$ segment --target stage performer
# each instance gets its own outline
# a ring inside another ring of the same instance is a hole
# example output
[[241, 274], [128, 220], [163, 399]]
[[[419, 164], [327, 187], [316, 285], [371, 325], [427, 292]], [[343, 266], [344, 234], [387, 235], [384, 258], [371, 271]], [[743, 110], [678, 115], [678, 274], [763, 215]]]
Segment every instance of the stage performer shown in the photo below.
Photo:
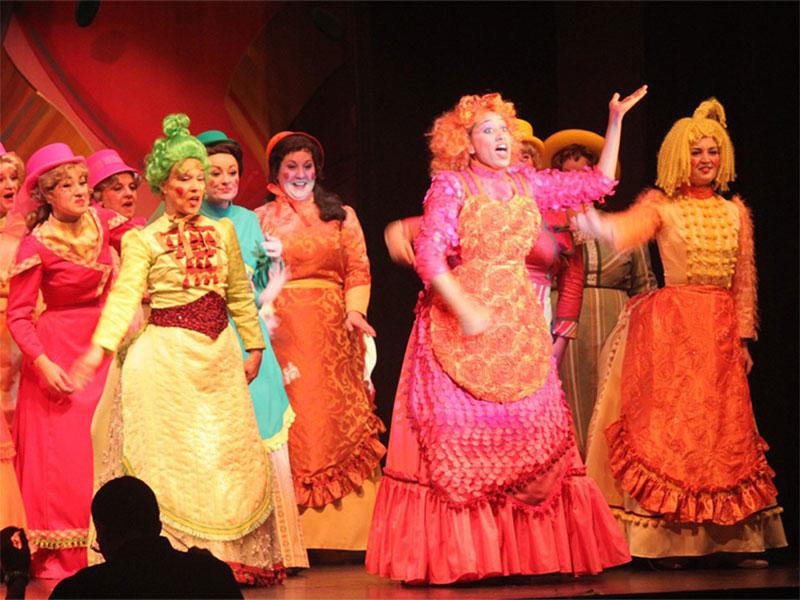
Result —
[[[647, 244], [629, 250], [619, 251], [599, 240], [579, 240], [578, 249], [583, 267], [582, 300], [578, 309], [581, 319], [573, 331], [573, 341], [567, 349], [559, 370], [566, 398], [572, 410], [577, 442], [583, 456], [585, 450], [587, 433], [597, 390], [597, 367], [601, 349], [625, 304], [631, 296], [657, 287], [651, 264]], [[549, 136], [544, 142], [544, 158], [546, 166], [564, 171], [580, 170], [596, 165], [605, 140], [595, 132], [579, 129], [566, 129]], [[615, 174], [619, 177], [620, 168], [618, 163]]]
[[94, 153], [87, 158], [87, 163], [89, 171], [89, 186], [92, 191], [93, 200], [105, 208], [112, 210], [122, 215], [131, 221], [131, 225], [140, 228], [144, 226], [146, 220], [142, 217], [135, 217], [136, 206], [138, 197], [138, 189], [141, 183], [141, 177], [136, 169], [127, 165], [116, 151], [111, 149], [103, 149]]
[[[198, 214], [203, 198], [208, 160], [205, 146], [188, 132], [189, 118], [184, 114], [173, 114], [163, 118], [164, 137], [156, 140], [146, 160], [145, 176], [153, 192], [162, 195], [166, 213], [144, 229], [131, 231], [124, 239], [121, 270], [93, 336], [91, 347], [73, 366], [77, 386], [87, 379], [104, 357], [117, 350], [144, 295], [149, 293], [151, 309], [147, 326], [130, 347], [122, 367], [121, 396], [121, 429], [112, 433], [121, 439], [123, 471], [146, 481], [158, 498], [165, 535], [178, 547], [199, 546], [230, 564], [239, 583], [266, 585], [282, 580], [283, 572], [276, 543], [268, 458], [259, 433], [246, 383], [257, 375], [264, 341], [233, 225], [228, 220], [214, 221]], [[249, 353], [244, 363], [228, 318], [230, 312]]]
[[691, 117], [678, 120], [666, 136], [658, 153], [657, 188], [644, 191], [629, 211], [601, 216], [592, 210], [576, 219], [581, 230], [623, 251], [656, 238], [664, 267], [666, 288], [631, 299], [605, 346], [597, 402], [589, 432], [587, 463], [590, 473], [598, 482], [624, 530], [634, 556], [662, 559], [660, 565], [676, 569], [689, 564], [686, 558], [727, 552], [738, 566], [763, 567], [767, 563], [748, 554], [786, 545], [771, 469], [764, 455], [768, 447], [757, 431], [747, 379], [752, 363], [747, 344], [757, 338], [756, 279], [751, 214], [739, 196], [723, 197], [735, 175], [733, 146], [727, 132], [724, 108], [715, 98], [702, 102]]
[[[33, 231], [20, 242], [11, 279], [8, 307], [8, 327], [24, 356], [13, 433], [17, 453], [15, 465], [27, 514], [29, 540], [36, 548], [31, 568], [33, 577], [62, 579], [85, 566], [93, 472], [90, 424], [105, 383], [109, 360], [103, 357], [79, 390], [67, 372], [73, 361], [87, 349], [110, 286], [112, 270], [111, 245], [119, 249], [121, 237], [130, 228], [126, 218], [101, 207], [90, 207], [86, 162], [63, 143], [54, 143], [37, 150], [27, 162], [27, 176], [16, 202], [20, 213], [27, 214]], [[37, 320], [33, 318], [40, 292], [47, 307]]]
[[366, 319], [371, 280], [364, 236], [354, 210], [322, 187], [324, 149], [317, 139], [306, 133], [285, 131], [274, 135], [267, 145], [268, 181], [268, 202], [256, 210], [265, 235], [280, 238], [290, 278], [274, 305], [279, 323], [272, 341], [283, 372], [290, 401], [297, 417], [289, 433], [289, 451], [305, 540], [308, 548], [331, 550], [365, 550], [380, 472], [379, 462], [385, 451], [378, 435], [386, 429], [375, 413], [365, 380], [365, 346], [362, 334], [376, 335]]
[[27, 232], [24, 216], [15, 210], [15, 200], [25, 175], [24, 162], [13, 152], [7, 152], [4, 146], [0, 143], [0, 406], [2, 410], [0, 417], [0, 509], [0, 529], [10, 526], [24, 528], [26, 524], [24, 507], [14, 467], [15, 449], [10, 427], [16, 401], [21, 355], [7, 327], [6, 322], [10, 275], [17, 249], [22, 238]]
[[[553, 337], [553, 352], [558, 364], [562, 360], [569, 341], [575, 338], [580, 311], [584, 276], [582, 254], [575, 246], [566, 210], [540, 210], [542, 218], [541, 232], [525, 261], [526, 268], [535, 292], [544, 310], [546, 323], [550, 326]], [[385, 230], [384, 238], [391, 257], [397, 263], [406, 266], [413, 266], [415, 262], [413, 241], [419, 231], [421, 217], [410, 217], [389, 223]], [[519, 162], [541, 170], [544, 143], [533, 135], [533, 129], [528, 121], [517, 119], [520, 135]], [[551, 293], [554, 283], [558, 292], [554, 316], [551, 300]]]
[[9, 428], [12, 421], [16, 400], [22, 356], [7, 327], [6, 321], [10, 274], [13, 267], [17, 249], [21, 240], [28, 232], [25, 222], [25, 216], [16, 210], [14, 205], [17, 194], [25, 177], [25, 169], [23, 161], [15, 152], [8, 152], [0, 143], [0, 408]]
[[[261, 437], [268, 452], [272, 466], [272, 490], [278, 540], [285, 568], [309, 567], [300, 524], [288, 451], [288, 433], [295, 416], [284, 388], [282, 372], [271, 345], [267, 325], [263, 318], [258, 318], [265, 343], [259, 374], [248, 384]], [[240, 143], [218, 130], [208, 130], [196, 136], [207, 148], [210, 164], [205, 197], [199, 213], [215, 220], [226, 218], [233, 222], [246, 270], [257, 300], [262, 292], [271, 284], [268, 294], [274, 296], [278, 292], [285, 273], [281, 259], [282, 247], [279, 239], [272, 237], [266, 241], [255, 212], [234, 203], [239, 191], [239, 182], [243, 172], [243, 155]], [[234, 327], [241, 348], [246, 359], [246, 351], [240, 336]]]
[[645, 86], [621, 102], [616, 93], [609, 104], [608, 140], [598, 169], [570, 174], [510, 165], [519, 140], [514, 106], [496, 94], [462, 97], [458, 104], [435, 121], [430, 136], [432, 184], [424, 200], [424, 215], [416, 241], [416, 268], [426, 285], [409, 341], [394, 406], [389, 452], [371, 529], [366, 563], [367, 571], [407, 582], [450, 583], [496, 576], [564, 572], [587, 575], [631, 560], [623, 539], [596, 485], [587, 477], [574, 441], [569, 410], [560, 387], [549, 328], [523, 264], [541, 230], [540, 209], [564, 209], [588, 203], [612, 192], [623, 115], [646, 94]]

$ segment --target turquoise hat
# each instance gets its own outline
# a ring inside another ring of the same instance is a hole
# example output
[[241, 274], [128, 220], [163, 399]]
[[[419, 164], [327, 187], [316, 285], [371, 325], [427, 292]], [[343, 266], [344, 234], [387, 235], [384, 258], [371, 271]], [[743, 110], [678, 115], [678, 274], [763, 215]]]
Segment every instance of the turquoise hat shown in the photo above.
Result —
[[228, 137], [223, 131], [217, 130], [208, 130], [196, 135], [197, 139], [206, 146], [223, 142], [236, 142]]

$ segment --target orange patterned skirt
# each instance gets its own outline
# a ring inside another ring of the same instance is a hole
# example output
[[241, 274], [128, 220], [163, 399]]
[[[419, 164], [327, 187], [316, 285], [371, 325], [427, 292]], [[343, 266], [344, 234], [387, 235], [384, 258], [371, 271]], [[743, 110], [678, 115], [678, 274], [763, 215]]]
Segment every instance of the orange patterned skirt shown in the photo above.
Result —
[[288, 396], [296, 418], [289, 432], [289, 450], [298, 506], [304, 507], [321, 507], [340, 499], [359, 487], [376, 469], [386, 449], [377, 436], [386, 429], [375, 413], [364, 377], [364, 343], [360, 331], [348, 332], [345, 327], [345, 308], [343, 291], [338, 285], [286, 287], [276, 301], [276, 312], [280, 324], [271, 342], [283, 372]]
[[773, 504], [777, 492], [772, 480], [774, 473], [765, 459], [766, 444], [757, 431], [737, 330], [733, 298], [727, 290], [710, 286], [682, 286], [665, 288], [651, 294], [632, 308], [622, 374], [620, 418], [606, 429], [611, 469], [620, 486], [645, 509], [669, 520], [684, 523], [734, 524]]

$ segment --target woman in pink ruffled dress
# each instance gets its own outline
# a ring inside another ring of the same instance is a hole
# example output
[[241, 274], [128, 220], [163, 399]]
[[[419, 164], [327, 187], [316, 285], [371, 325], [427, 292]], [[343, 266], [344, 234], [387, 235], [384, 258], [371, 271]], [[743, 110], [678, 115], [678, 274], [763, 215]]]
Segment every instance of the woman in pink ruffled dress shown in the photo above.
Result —
[[522, 135], [514, 119], [514, 106], [496, 94], [463, 97], [454, 108], [437, 119], [430, 135], [432, 183], [424, 202], [424, 214], [416, 243], [416, 269], [426, 285], [409, 341], [395, 401], [387, 463], [374, 512], [366, 559], [367, 571], [407, 582], [443, 584], [507, 575], [555, 573], [591, 574], [631, 560], [626, 544], [597, 486], [587, 477], [575, 444], [570, 415], [559, 381], [549, 328], [525, 268], [525, 260], [542, 228], [540, 209], [577, 208], [612, 192], [623, 115], [645, 95], [645, 87], [620, 102], [618, 94], [611, 100], [607, 142], [597, 169], [566, 173], [509, 165]]

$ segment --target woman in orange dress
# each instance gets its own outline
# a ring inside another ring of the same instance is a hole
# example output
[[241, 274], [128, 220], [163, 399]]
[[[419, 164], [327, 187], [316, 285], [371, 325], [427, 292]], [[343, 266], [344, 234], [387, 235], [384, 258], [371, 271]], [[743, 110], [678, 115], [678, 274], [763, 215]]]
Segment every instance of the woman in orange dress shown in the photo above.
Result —
[[267, 147], [269, 179], [267, 204], [256, 209], [264, 234], [280, 238], [290, 278], [274, 305], [279, 324], [272, 340], [296, 419], [289, 433], [289, 452], [306, 547], [331, 550], [364, 550], [380, 475], [379, 462], [386, 450], [378, 438], [385, 428], [375, 413], [364, 376], [365, 350], [363, 335], [376, 335], [366, 320], [371, 280], [364, 236], [354, 210], [317, 184], [322, 177], [324, 151], [317, 139], [305, 133], [283, 132], [273, 136]]
[[728, 199], [721, 195], [735, 176], [733, 147], [727, 132], [724, 108], [713, 98], [700, 104], [692, 117], [678, 120], [664, 139], [658, 157], [657, 189], [646, 190], [626, 212], [601, 215], [592, 210], [576, 219], [580, 229], [622, 251], [656, 238], [664, 267], [666, 287], [631, 299], [610, 336], [601, 356], [598, 398], [589, 430], [587, 466], [590, 475], [597, 480], [625, 532], [634, 556], [658, 559], [664, 568], [686, 567], [688, 558], [726, 552], [738, 566], [763, 567], [767, 562], [749, 555], [786, 544], [772, 471], [765, 458], [766, 444], [757, 431], [746, 375], [752, 366], [747, 344], [756, 338], [756, 283], [752, 223], [749, 210], [738, 196]]

